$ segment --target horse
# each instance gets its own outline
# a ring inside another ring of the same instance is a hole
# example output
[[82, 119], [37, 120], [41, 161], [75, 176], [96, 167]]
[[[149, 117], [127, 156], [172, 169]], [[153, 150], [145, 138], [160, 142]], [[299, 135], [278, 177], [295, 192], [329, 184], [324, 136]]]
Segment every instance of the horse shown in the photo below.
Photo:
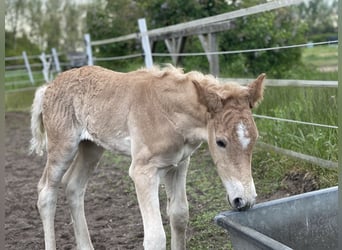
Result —
[[38, 197], [37, 206], [43, 225], [46, 250], [56, 249], [54, 222], [57, 199], [57, 190], [61, 184], [64, 188], [72, 217], [77, 249], [93, 249], [84, 212], [84, 196], [88, 180], [98, 163], [102, 153], [106, 150], [131, 156], [129, 175], [134, 183], [143, 223], [144, 235], [143, 247], [149, 250], [166, 248], [166, 238], [160, 213], [158, 187], [161, 183], [165, 185], [167, 197], [167, 213], [171, 221], [171, 249], [186, 249], [186, 230], [189, 217], [189, 211], [185, 188], [187, 171], [191, 155], [203, 142], [207, 142], [211, 155], [227, 193], [227, 200], [235, 210], [246, 210], [254, 205], [256, 197], [256, 191], [251, 172], [252, 149], [258, 137], [258, 133], [251, 111], [263, 98], [264, 73], [245, 87], [236, 83], [222, 84], [215, 77], [195, 71], [184, 73], [182, 69], [169, 65], [162, 68], [142, 69], [126, 73], [117, 72], [97, 66], [87, 66], [62, 72], [53, 81], [38, 88], [35, 94], [31, 112], [31, 151], [41, 155], [47, 151], [47, 161], [41, 178], [38, 184]]

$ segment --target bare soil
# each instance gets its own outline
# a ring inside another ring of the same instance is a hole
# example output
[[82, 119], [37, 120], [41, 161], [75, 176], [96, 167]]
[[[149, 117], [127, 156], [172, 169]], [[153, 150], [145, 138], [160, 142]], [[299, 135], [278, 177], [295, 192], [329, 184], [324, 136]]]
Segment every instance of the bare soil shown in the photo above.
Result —
[[[36, 207], [37, 195], [36, 187], [43, 170], [46, 158], [28, 154], [29, 142], [31, 134], [29, 128], [30, 118], [28, 113], [10, 112], [5, 115], [6, 127], [6, 158], [5, 171], [6, 189], [5, 212], [6, 249], [44, 249], [44, 238], [42, 225], [38, 211]], [[89, 182], [85, 201], [85, 210], [92, 240], [95, 249], [142, 249], [143, 233], [142, 222], [137, 202], [131, 189], [133, 185], [129, 187], [122, 185], [123, 178], [127, 178], [128, 173], [129, 159], [123, 158], [121, 162], [127, 161], [127, 169], [117, 169], [110, 171], [114, 167], [103, 160]], [[61, 188], [57, 205], [55, 222], [57, 249], [75, 249], [75, 243], [73, 233], [73, 228], [66, 200]]]

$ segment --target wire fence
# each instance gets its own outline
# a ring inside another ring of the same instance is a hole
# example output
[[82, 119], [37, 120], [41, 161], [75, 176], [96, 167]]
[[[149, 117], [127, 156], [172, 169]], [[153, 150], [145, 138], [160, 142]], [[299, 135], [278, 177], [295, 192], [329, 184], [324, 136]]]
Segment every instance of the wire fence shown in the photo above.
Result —
[[259, 118], [272, 120], [276, 121], [292, 123], [296, 124], [307, 125], [315, 127], [328, 128], [334, 129], [338, 129], [338, 126], [331, 125], [319, 124], [320, 123], [306, 122], [297, 120], [287, 119], [277, 117], [273, 117], [264, 115], [253, 114], [254, 117]]
[[[273, 2], [255, 6], [246, 10], [240, 10], [215, 17], [207, 18], [168, 27], [147, 31], [147, 34], [155, 35], [159, 32], [178, 32], [183, 29], [188, 29], [200, 25], [206, 20], [206, 23], [215, 22], [215, 23], [236, 18], [263, 12], [282, 7], [285, 7], [304, 2], [300, 0], [284, 1], [279, 0]], [[331, 41], [326, 41], [310, 43], [293, 44], [264, 48], [257, 48], [240, 50], [226, 51], [215, 51], [205, 50], [205, 52], [184, 53], [178, 52], [161, 53], [151, 52], [152, 57], [185, 57], [204, 56], [209, 57], [215, 55], [223, 55], [261, 52], [318, 46], [337, 45], [339, 40], [333, 40]], [[101, 45], [102, 46], [118, 42], [125, 42], [128, 40], [141, 38], [141, 34], [137, 33], [120, 37], [107, 39], [96, 41], [90, 41], [89, 34], [86, 40], [87, 56], [89, 66], [93, 63], [123, 60], [130, 60], [136, 58], [140, 58], [146, 56], [146, 51], [139, 53], [135, 53], [126, 55], [103, 57], [92, 57], [92, 47]], [[266, 80], [266, 86], [279, 87], [289, 87], [293, 86], [300, 87], [310, 87], [337, 88], [337, 81], [318, 81], [279, 79]], [[282, 152], [287, 155], [319, 165], [323, 167], [336, 167], [337, 163], [335, 162], [281, 148], [264, 143], [260, 143], [264, 148], [278, 152]], [[296, 124], [304, 126], [308, 126], [336, 130], [338, 127], [334, 125], [311, 122], [263, 114], [254, 114], [254, 118], [278, 122]], [[28, 70], [25, 64], [13, 65], [6, 66], [6, 85], [10, 78], [15, 79], [15, 84], [23, 84], [29, 81], [28, 79], [20, 79]], [[251, 79], [231, 79], [222, 79], [222, 81], [228, 81], [233, 80], [245, 84], [251, 81]], [[31, 67], [37, 69], [44, 71], [44, 62], [41, 64], [37, 63], [31, 64]], [[23, 56], [7, 57], [5, 62], [13, 60], [25, 60]], [[41, 55], [29, 55], [26, 60], [41, 58]], [[50, 59], [49, 69], [53, 68], [52, 55], [47, 55]], [[38, 76], [39, 70], [31, 72]], [[64, 65], [68, 64], [64, 62]]]
[[[182, 30], [187, 30], [200, 25], [210, 25], [211, 22], [216, 23], [234, 19], [234, 18], [241, 17], [292, 5], [301, 3], [301, 0], [293, 1], [275, 1], [247, 9], [239, 10], [232, 13], [228, 13], [214, 17], [206, 18], [190, 22], [157, 29], [146, 32], [155, 40], [154, 36], [162, 36], [163, 32], [169, 32], [168, 34], [176, 33]], [[152, 57], [183, 57], [206, 56], [208, 59], [212, 56], [252, 53], [285, 50], [297, 48], [301, 48], [319, 46], [329, 46], [338, 44], [338, 40], [327, 41], [293, 44], [264, 48], [257, 48], [240, 50], [224, 51], [215, 51], [204, 48], [205, 52], [195, 52], [189, 53], [169, 50], [169, 53], [163, 53], [151, 52]], [[266, 86], [275, 87], [289, 87], [324, 88], [330, 88], [335, 91], [338, 85], [337, 81], [310, 80], [288, 79], [271, 79], [266, 81]], [[293, 151], [264, 143], [259, 143], [260, 147], [302, 160], [324, 167], [336, 167], [338, 163], [331, 161]], [[263, 114], [254, 114], [255, 119], [267, 120], [275, 122], [292, 124], [309, 127], [326, 129], [335, 131], [338, 127], [332, 124], [325, 124], [321, 123], [304, 121], [300, 119], [293, 119]], [[120, 42], [124, 42], [128, 40], [139, 38], [139, 34], [131, 34], [124, 36], [115, 38], [111, 38], [99, 41], [92, 41], [90, 46], [95, 46]], [[123, 60], [145, 56], [145, 52], [128, 55], [104, 58], [96, 58], [95, 62], [115, 60]], [[222, 82], [235, 81], [244, 84], [250, 83], [252, 79], [229, 79], [221, 78]], [[174, 48], [180, 44], [174, 43]], [[303, 131], [299, 127], [298, 131]]]
[[75, 52], [66, 54], [62, 53], [57, 53], [56, 49], [52, 49], [51, 54], [45, 54], [44, 52], [38, 55], [27, 55], [25, 51], [23, 51], [21, 56], [17, 56], [5, 57], [5, 91], [23, 91], [22, 88], [32, 87], [41, 85], [43, 83], [51, 81], [57, 74], [64, 70], [85, 65], [86, 65], [86, 54], [82, 52]]
[[152, 53], [153, 56], [161, 57], [172, 56], [197, 56], [218, 55], [239, 54], [247, 53], [251, 53], [267, 51], [281, 50], [282, 49], [301, 48], [311, 46], [323, 45], [327, 45], [338, 44], [338, 40], [332, 40], [334, 41], [314, 42], [307, 43], [301, 44], [297, 44], [284, 46], [280, 46], [265, 48], [247, 49], [243, 50], [225, 51], [204, 52], [188, 53]]
[[[219, 55], [238, 54], [249, 53], [262, 52], [267, 51], [271, 51], [285, 49], [298, 48], [302, 48], [323, 45], [338, 45], [338, 40], [331, 40], [333, 41], [313, 42], [307, 43], [282, 46], [271, 47], [265, 48], [260, 48], [240, 50], [226, 51], [203, 52], [181, 53], [163, 53], [151, 52], [152, 56], [157, 57], [169, 57], [176, 56], [187, 57], [198, 56]], [[125, 60], [144, 56], [144, 53], [136, 53], [134, 54], [126, 55], [110, 57], [94, 57], [94, 61], [106, 61]]]

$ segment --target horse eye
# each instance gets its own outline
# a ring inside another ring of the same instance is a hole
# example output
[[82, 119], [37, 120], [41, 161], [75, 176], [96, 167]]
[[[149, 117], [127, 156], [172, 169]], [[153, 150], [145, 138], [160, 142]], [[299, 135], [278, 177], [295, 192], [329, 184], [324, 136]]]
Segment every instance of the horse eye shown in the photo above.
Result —
[[217, 141], [216, 139], [216, 144], [220, 147], [225, 148], [226, 146], [226, 142], [224, 140], [218, 139]]

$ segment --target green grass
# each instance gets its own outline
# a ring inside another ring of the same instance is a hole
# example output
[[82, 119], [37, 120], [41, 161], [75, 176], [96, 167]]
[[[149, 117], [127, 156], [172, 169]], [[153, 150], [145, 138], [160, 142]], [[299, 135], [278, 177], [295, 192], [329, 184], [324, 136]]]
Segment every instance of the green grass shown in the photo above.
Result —
[[[214, 224], [214, 217], [220, 212], [229, 209], [228, 203], [226, 199], [226, 192], [218, 175], [215, 166], [212, 161], [206, 144], [204, 144], [194, 155], [190, 163], [187, 179], [187, 194], [189, 202], [189, 210], [190, 218], [187, 233], [187, 249], [199, 250], [204, 249], [232, 249], [227, 232]], [[137, 203], [133, 182], [127, 174], [127, 168], [130, 164], [130, 158], [125, 156], [105, 152], [101, 162], [115, 167], [117, 172], [123, 171], [121, 187], [123, 187], [130, 199]], [[166, 197], [165, 188], [161, 184], [160, 191], [160, 204], [165, 230], [167, 237], [167, 249], [170, 249], [170, 243], [171, 231], [169, 225], [168, 217], [166, 213]]]
[[10, 70], [6, 71], [5, 72], [5, 90], [11, 90], [29, 87], [36, 86], [40, 85], [45, 82], [43, 76], [42, 72], [32, 72], [33, 78], [35, 82], [34, 84], [31, 83], [28, 75], [26, 70], [14, 70], [8, 71]]
[[226, 192], [220, 179], [217, 173], [216, 168], [212, 161], [206, 143], [195, 153], [191, 161], [187, 181], [187, 191], [190, 209], [190, 218], [187, 243], [188, 249], [230, 249], [231, 247], [228, 241], [228, 237], [226, 232], [214, 224], [213, 219], [218, 212], [226, 210], [229, 208], [226, 198]]
[[[187, 178], [187, 194], [189, 202], [190, 215], [187, 233], [187, 249], [195, 250], [214, 249], [232, 249], [228, 233], [223, 229], [214, 224], [213, 218], [221, 211], [225, 211], [230, 209], [226, 199], [226, 192], [217, 173], [216, 168], [212, 161], [206, 144], [203, 144], [194, 154], [191, 160]], [[273, 194], [283, 187], [282, 181], [286, 174], [294, 170], [298, 171], [304, 171], [311, 174], [316, 177], [320, 188], [330, 187], [337, 184], [338, 180], [337, 175], [337, 170], [325, 169], [298, 161], [279, 155], [267, 152], [257, 148], [254, 153], [252, 163], [253, 175], [259, 199], [265, 199]], [[116, 155], [106, 152], [103, 161], [110, 165], [114, 165], [117, 170], [122, 170], [125, 174], [130, 161], [128, 157]], [[164, 226], [167, 237], [167, 249], [170, 249], [170, 231], [168, 219], [166, 213], [166, 194], [162, 185], [160, 191], [161, 210], [164, 222]], [[136, 203], [136, 199], [133, 182], [127, 174], [122, 176], [122, 185], [131, 199]]]
[[[310, 88], [288, 87], [268, 87], [265, 92], [264, 100], [255, 113], [270, 116], [327, 125], [337, 126], [337, 119], [338, 115], [337, 108], [337, 88]], [[304, 125], [270, 120], [259, 118], [255, 118], [259, 131], [261, 141], [280, 147], [311, 155], [329, 160], [337, 161], [337, 129], [316, 127], [308, 125]]]
[[337, 45], [331, 45], [329, 46], [316, 46], [312, 48], [307, 48], [303, 49], [302, 57], [304, 65], [311, 65], [317, 67], [315, 68], [320, 68], [328, 66], [336, 66], [337, 68], [338, 62], [338, 49]]
[[[337, 126], [338, 111], [337, 108], [337, 88], [320, 88], [298, 87], [267, 87], [265, 91], [264, 100], [260, 106], [256, 111], [256, 113], [270, 116], [314, 123]], [[256, 118], [256, 122], [260, 132], [260, 139], [265, 142], [284, 148], [329, 160], [337, 161], [337, 129], [316, 127], [305, 125], [301, 125], [278, 121], [273, 121]], [[288, 72], [288, 78], [308, 80], [337, 80], [337, 72], [333, 71], [329, 72], [321, 71], [322, 68], [337, 66], [338, 62], [337, 50], [337, 46], [332, 45], [330, 46], [316, 46], [312, 48], [304, 48], [302, 51], [302, 65], [299, 65], [297, 69]]]
[[300, 172], [310, 173], [317, 178], [318, 185], [320, 189], [338, 185], [337, 169], [326, 169], [321, 167], [306, 163], [302, 161], [293, 159], [274, 153], [263, 150], [257, 147], [253, 155], [252, 166], [254, 180], [257, 192], [259, 197], [268, 197], [284, 187], [282, 181], [287, 174], [293, 171]]
[[5, 110], [8, 111], [26, 111], [30, 110], [31, 105], [34, 97], [35, 90], [33, 89], [29, 90], [17, 92], [11, 92], [5, 93]]

